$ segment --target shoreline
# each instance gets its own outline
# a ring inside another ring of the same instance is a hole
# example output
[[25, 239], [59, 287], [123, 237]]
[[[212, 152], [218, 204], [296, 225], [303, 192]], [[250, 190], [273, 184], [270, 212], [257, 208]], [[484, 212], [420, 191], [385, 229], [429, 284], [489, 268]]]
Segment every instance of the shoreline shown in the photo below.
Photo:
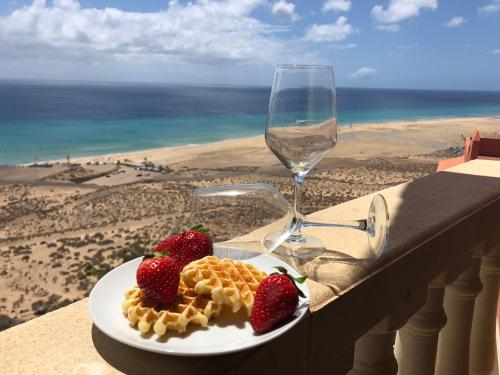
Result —
[[[252, 136], [235, 137], [212, 142], [171, 146], [167, 146], [158, 148], [144, 149], [86, 156], [79, 156], [71, 157], [71, 163], [81, 164], [92, 163], [96, 161], [104, 163], [115, 163], [118, 159], [122, 162], [126, 159], [131, 159], [131, 162], [138, 163], [142, 163], [146, 157], [150, 162], [156, 162], [161, 159], [168, 159], [172, 163], [184, 162], [190, 159], [195, 159], [197, 155], [207, 152], [213, 152], [218, 149], [222, 151], [228, 149], [232, 149], [247, 145], [252, 146], [264, 144], [264, 134]], [[353, 123], [352, 128], [348, 125], [339, 125], [338, 130], [339, 138], [354, 133], [362, 133], [396, 131], [404, 131], [415, 126], [423, 128], [431, 126], [435, 126], [435, 131], [439, 131], [439, 126], [448, 125], [454, 122], [459, 122], [456, 126], [457, 133], [468, 135], [463, 133], [464, 128], [468, 125], [475, 126], [479, 123], [495, 122], [497, 120], [500, 125], [500, 115], [493, 116], [473, 117], [452, 117], [412, 120], [400, 120], [380, 122], [360, 123]], [[61, 159], [39, 160], [38, 164], [48, 163], [53, 164], [57, 163], [62, 164], [66, 163], [66, 159]], [[2, 165], [5, 167], [26, 167], [34, 164], [32, 163], [23, 163], [21, 164], [12, 164]], [[192, 158], [184, 154], [191, 154]]]

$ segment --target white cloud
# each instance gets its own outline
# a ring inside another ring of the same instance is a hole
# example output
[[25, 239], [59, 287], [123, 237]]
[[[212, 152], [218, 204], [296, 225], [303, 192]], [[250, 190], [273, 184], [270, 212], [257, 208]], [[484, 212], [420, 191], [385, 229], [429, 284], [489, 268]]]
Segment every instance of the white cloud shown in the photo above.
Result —
[[478, 12], [481, 14], [491, 14], [495, 13], [500, 12], [500, 0], [493, 0], [492, 2], [487, 5], [483, 6], [481, 6], [478, 8]]
[[400, 28], [399, 25], [395, 24], [390, 24], [392, 25], [379, 25], [375, 28], [378, 30], [386, 31], [391, 32], [398, 32]]
[[493, 54], [495, 54], [500, 55], [500, 48], [496, 48], [498, 49], [494, 49], [490, 52]]
[[376, 74], [376, 70], [372, 68], [366, 67], [362, 67], [357, 71], [353, 73], [349, 74], [349, 77], [356, 79], [361, 79], [370, 77]]
[[330, 11], [339, 11], [346, 12], [350, 10], [352, 6], [351, 0], [326, 0], [323, 5], [322, 10], [323, 11], [325, 12]]
[[438, 5], [437, 0], [390, 0], [386, 10], [382, 5], [375, 5], [371, 12], [372, 17], [380, 24], [393, 24], [398, 23], [406, 19], [418, 16], [422, 10], [436, 10]]
[[274, 62], [287, 58], [288, 43], [275, 35], [288, 29], [264, 23], [250, 16], [254, 10], [264, 4], [266, 0], [202, 0], [182, 5], [175, 0], [170, 1], [166, 9], [158, 12], [128, 12], [113, 8], [84, 8], [75, 0], [53, 0], [50, 4], [44, 0], [34, 0], [31, 5], [20, 8], [8, 15], [0, 17], [0, 60], [41, 58], [56, 60], [88, 61], [93, 64], [113, 60], [143, 60], [149, 62], [155, 60], [169, 63], [186, 62], [209, 64], [224, 62], [240, 63], [249, 62]]
[[285, 0], [278, 0], [280, 1], [274, 3], [272, 7], [272, 14], [284, 19], [287, 19], [293, 21], [299, 20], [300, 18], [295, 12], [295, 4], [288, 2]]
[[352, 26], [348, 21], [346, 17], [340, 16], [335, 23], [331, 24], [321, 24], [323, 25], [314, 24], [307, 30], [305, 35], [303, 39], [307, 41], [320, 42], [339, 42], [343, 40], [352, 34], [357, 32], [357, 29]]
[[452, 18], [447, 22], [443, 23], [441, 26], [449, 28], [455, 28], [460, 26], [464, 24], [467, 21], [461, 16], [457, 16]]

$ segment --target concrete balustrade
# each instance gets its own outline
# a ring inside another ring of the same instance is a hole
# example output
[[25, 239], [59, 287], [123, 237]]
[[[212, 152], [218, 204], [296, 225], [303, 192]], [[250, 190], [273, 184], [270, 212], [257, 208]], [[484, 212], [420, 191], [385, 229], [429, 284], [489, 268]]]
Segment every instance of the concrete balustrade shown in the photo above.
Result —
[[[495, 161], [475, 160], [451, 169], [381, 191], [388, 202], [391, 219], [390, 245], [385, 255], [378, 259], [361, 259], [367, 248], [358, 247], [364, 236], [341, 229], [312, 228], [311, 232], [323, 239], [328, 250], [325, 255], [300, 266], [309, 277], [308, 285], [311, 291], [311, 311], [294, 329], [262, 346], [237, 353], [214, 357], [186, 358], [149, 353], [120, 344], [101, 333], [92, 323], [87, 312], [87, 299], [0, 333], [0, 351], [2, 355], [2, 372], [10, 374], [48, 373], [79, 374], [150, 373], [155, 372], [185, 374], [265, 374], [269, 373], [306, 374], [394, 375], [459, 374], [490, 375], [496, 360], [495, 326], [500, 278], [500, 163]], [[311, 215], [321, 219], [353, 219], [365, 216], [372, 196], [365, 196]], [[246, 239], [252, 243], [259, 243], [264, 233], [256, 231]]]

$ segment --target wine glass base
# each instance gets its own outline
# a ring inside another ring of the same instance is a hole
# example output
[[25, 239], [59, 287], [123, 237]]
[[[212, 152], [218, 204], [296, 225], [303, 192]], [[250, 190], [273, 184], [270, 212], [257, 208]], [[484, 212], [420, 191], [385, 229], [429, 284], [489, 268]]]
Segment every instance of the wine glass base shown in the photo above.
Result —
[[266, 236], [263, 241], [265, 247], [272, 250], [271, 253], [284, 257], [289, 257], [297, 259], [304, 259], [317, 257], [325, 252], [325, 247], [323, 243], [319, 238], [311, 236], [291, 236], [284, 242], [277, 246], [276, 245], [277, 241], [279, 241], [282, 236], [282, 232], [273, 232]]
[[373, 200], [370, 207], [367, 220], [367, 226], [366, 230], [372, 254], [377, 258], [382, 255], [388, 246], [389, 228], [389, 216], [387, 204], [383, 196], [378, 194], [374, 196]]

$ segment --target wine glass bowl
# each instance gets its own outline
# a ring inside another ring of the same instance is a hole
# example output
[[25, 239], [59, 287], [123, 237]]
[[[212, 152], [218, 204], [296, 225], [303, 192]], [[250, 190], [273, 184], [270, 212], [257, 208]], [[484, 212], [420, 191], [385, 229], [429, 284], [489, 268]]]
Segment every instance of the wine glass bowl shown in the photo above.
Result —
[[[248, 234], [259, 232], [266, 234], [270, 232], [278, 232], [283, 237], [276, 240], [281, 242], [289, 236], [294, 227], [292, 224], [294, 215], [293, 208], [274, 186], [267, 184], [237, 184], [206, 187], [195, 189], [192, 195], [191, 224], [195, 225], [202, 224], [207, 227], [216, 243], [242, 238], [246, 241], [250, 241]], [[269, 244], [269, 250], [273, 250], [275, 246]]]
[[335, 146], [337, 138], [336, 117], [336, 100], [333, 75], [333, 68], [329, 66], [305, 65], [278, 65], [274, 79], [270, 98], [266, 134], [266, 143], [269, 148], [284, 165], [295, 175], [299, 175], [303, 177]]

